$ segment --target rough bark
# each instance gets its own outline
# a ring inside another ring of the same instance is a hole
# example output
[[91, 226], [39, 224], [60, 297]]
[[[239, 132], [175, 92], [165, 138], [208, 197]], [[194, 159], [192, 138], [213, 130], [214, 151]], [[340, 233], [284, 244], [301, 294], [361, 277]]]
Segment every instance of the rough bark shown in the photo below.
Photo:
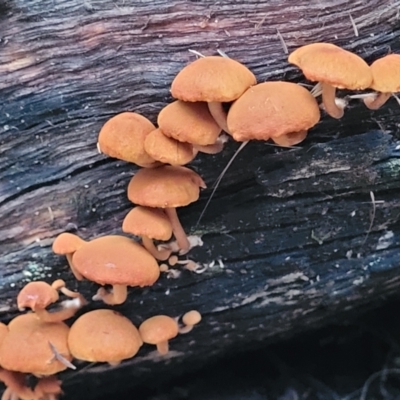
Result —
[[[68, 229], [87, 239], [110, 233], [121, 233], [121, 219], [131, 209], [124, 190], [136, 167], [97, 154], [96, 139], [101, 125], [110, 117], [124, 110], [134, 110], [155, 121], [157, 113], [170, 99], [169, 86], [177, 71], [194, 58], [188, 48], [213, 55], [218, 48], [251, 67], [260, 82], [268, 79], [303, 80], [299, 71], [287, 64], [280, 34], [289, 50], [313, 41], [331, 41], [356, 52], [369, 62], [386, 53], [400, 51], [399, 1], [298, 1], [294, 7], [292, 1], [134, 1], [130, 2], [22, 1], [1, 2], [0, 105], [0, 280], [0, 310], [5, 321], [16, 315], [15, 297], [19, 288], [29, 280], [64, 278], [72, 288], [80, 288], [89, 299], [97, 285], [74, 281], [63, 258], [53, 255], [50, 246], [56, 235]], [[237, 348], [247, 348], [262, 340], [271, 341], [343, 318], [349, 312], [376, 305], [382, 298], [396, 292], [399, 286], [399, 196], [400, 162], [396, 140], [399, 110], [393, 98], [381, 109], [373, 113], [354, 100], [340, 122], [324, 117], [300, 150], [280, 150], [263, 143], [251, 143], [244, 149], [226, 175], [199, 227], [195, 224], [210, 190], [204, 192], [200, 201], [179, 211], [186, 229], [202, 235], [205, 245], [192, 251], [192, 257], [204, 263], [223, 259], [224, 269], [217, 264], [198, 275], [184, 271], [178, 279], [161, 278], [151, 289], [130, 291], [128, 303], [116, 308], [137, 323], [156, 313], [177, 315], [196, 307], [205, 318], [194, 331], [171, 342], [172, 353], [166, 358], [157, 357], [146, 345], [134, 359], [117, 367], [91, 365], [78, 372], [64, 373], [66, 398], [98, 398], [99, 393], [113, 392], [120, 385], [159, 380]], [[192, 164], [210, 186], [238, 145], [231, 142], [220, 155], [198, 157]], [[355, 35], [350, 16], [356, 24], [359, 36]]]

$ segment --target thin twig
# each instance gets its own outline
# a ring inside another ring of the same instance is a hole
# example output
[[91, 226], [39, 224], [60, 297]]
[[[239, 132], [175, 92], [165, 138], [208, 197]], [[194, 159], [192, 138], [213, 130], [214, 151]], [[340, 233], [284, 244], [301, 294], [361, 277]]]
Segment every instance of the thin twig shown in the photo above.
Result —
[[359, 35], [358, 29], [356, 24], [351, 14], [349, 13], [350, 20], [354, 31], [355, 36], [358, 37]]
[[284, 39], [282, 35], [279, 30], [280, 29], [276, 29], [277, 33], [277, 35], [281, 43], [284, 53], [287, 54], [289, 53], [288, 48]]
[[363, 247], [367, 240], [372, 229], [376, 213], [376, 205], [374, 193], [371, 191], [370, 190], [370, 194], [372, 205], [372, 213], [369, 227], [366, 235], [360, 247], [361, 248]]
[[191, 52], [191, 53], [203, 58], [205, 57], [203, 54], [195, 50], [191, 49], [187, 50], [190, 52]]

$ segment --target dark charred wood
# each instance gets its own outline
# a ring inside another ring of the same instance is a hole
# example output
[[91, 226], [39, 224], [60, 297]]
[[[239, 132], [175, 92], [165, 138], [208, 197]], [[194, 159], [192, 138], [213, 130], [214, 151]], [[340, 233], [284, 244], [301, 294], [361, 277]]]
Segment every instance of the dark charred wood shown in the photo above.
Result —
[[[51, 245], [57, 234], [68, 230], [88, 239], [121, 231], [122, 219], [132, 206], [125, 197], [126, 186], [137, 167], [99, 155], [96, 149], [97, 133], [105, 120], [124, 110], [136, 111], [155, 121], [158, 111], [171, 100], [168, 89], [175, 74], [195, 56], [187, 51], [191, 48], [208, 55], [220, 49], [251, 67], [260, 82], [271, 78], [305, 82], [298, 70], [289, 64], [278, 31], [289, 50], [314, 41], [331, 41], [357, 53], [369, 62], [389, 52], [400, 52], [399, 1], [296, 1], [238, 1], [234, 2], [194, 1], [24, 1], [0, 2], [0, 178], [0, 318], [7, 322], [17, 314], [15, 299], [18, 290], [30, 280], [64, 278], [70, 287], [81, 290], [89, 300], [98, 287], [88, 282], [75, 283], [64, 259], [51, 253]], [[137, 357], [116, 367], [82, 364], [81, 371], [63, 373], [66, 399], [88, 399], [114, 393], [118, 388], [148, 382], [157, 382], [203, 364], [236, 348], [244, 350], [347, 318], [376, 305], [399, 290], [400, 208], [399, 106], [393, 97], [382, 109], [372, 112], [353, 99], [340, 122], [324, 116], [299, 149], [280, 149], [261, 142], [248, 144], [228, 171], [199, 225], [195, 224], [212, 189], [203, 191], [200, 201], [178, 211], [186, 230], [203, 236], [204, 246], [192, 250], [190, 257], [203, 263], [217, 262], [200, 275], [185, 271], [175, 280], [164, 276], [150, 289], [130, 291], [128, 302], [116, 308], [137, 324], [155, 313], [177, 316], [190, 309], [198, 309], [205, 319], [191, 332], [172, 341], [170, 355], [159, 358], [151, 347], [144, 346]], [[210, 187], [239, 144], [230, 142], [221, 154], [199, 156], [192, 164]], [[100, 307], [100, 303], [91, 303], [85, 310]], [[356, 37], [350, 14], [359, 32]]]

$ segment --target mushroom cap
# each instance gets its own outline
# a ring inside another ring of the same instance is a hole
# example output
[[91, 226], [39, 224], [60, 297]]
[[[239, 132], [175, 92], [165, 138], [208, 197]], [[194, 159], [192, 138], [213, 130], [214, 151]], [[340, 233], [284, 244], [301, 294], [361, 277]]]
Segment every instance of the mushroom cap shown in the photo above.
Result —
[[29, 283], [22, 288], [17, 297], [17, 305], [20, 310], [25, 308], [29, 308], [33, 310], [38, 309], [44, 309], [49, 305], [57, 301], [59, 298], [58, 292], [49, 284], [43, 281], [37, 281]]
[[400, 91], [400, 54], [389, 54], [373, 62], [370, 67], [372, 72], [373, 78], [371, 88], [378, 92], [387, 93], [392, 93]]
[[304, 87], [293, 83], [278, 81], [276, 82], [267, 82], [255, 85], [249, 89], [237, 100], [232, 105], [229, 111], [227, 119], [227, 124], [232, 136], [236, 141], [259, 140], [265, 140], [294, 132], [307, 130], [316, 124], [320, 118], [320, 113], [317, 101]]
[[147, 135], [156, 128], [148, 119], [139, 114], [132, 112], [123, 112], [111, 118], [104, 124], [99, 133], [98, 142], [101, 151], [111, 157], [126, 161], [131, 162], [144, 167], [151, 166], [155, 161], [152, 157], [147, 154], [144, 148], [144, 141]]
[[0, 322], [0, 348], [2, 344], [2, 343], [4, 339], [4, 338], [8, 332], [8, 328], [5, 324]]
[[69, 254], [74, 252], [80, 247], [86, 243], [86, 242], [78, 236], [71, 233], [65, 232], [58, 235], [54, 241], [52, 247], [53, 252], [56, 254], [63, 255]]
[[215, 56], [200, 58], [183, 68], [177, 75], [173, 81], [171, 87], [171, 93], [173, 97], [183, 101], [196, 102], [200, 101], [211, 102], [230, 102], [236, 99], [247, 89], [256, 83], [256, 78], [252, 72], [242, 64], [230, 58]]
[[207, 103], [203, 102], [197, 102], [189, 103], [178, 100], [169, 104], [160, 111], [157, 122], [160, 128], [165, 135], [173, 138], [179, 141], [202, 145], [209, 145], [215, 143], [221, 131], [221, 129], [210, 114]]
[[175, 319], [165, 315], [158, 315], [150, 318], [144, 321], [139, 327], [139, 331], [143, 342], [156, 345], [158, 343], [167, 341], [177, 336], [179, 331], [178, 325]]
[[192, 310], [185, 313], [182, 318], [182, 322], [186, 325], [195, 325], [199, 323], [201, 321], [202, 317], [200, 313], [196, 310]]
[[138, 330], [128, 318], [115, 311], [106, 309], [98, 309], [84, 314], [77, 319], [70, 328], [70, 332], [68, 338], [68, 345], [73, 356], [78, 359], [93, 362], [104, 362], [117, 363], [125, 359], [131, 358], [136, 354], [143, 343]]
[[145, 150], [153, 159], [165, 164], [178, 165], [184, 165], [193, 160], [196, 154], [193, 148], [193, 145], [189, 143], [184, 143], [165, 135], [161, 129], [156, 129], [147, 135], [144, 144]]
[[70, 361], [72, 357], [67, 345], [67, 340], [69, 328], [66, 324], [62, 322], [53, 323], [41, 322], [34, 313], [29, 313], [18, 316], [11, 321], [8, 326], [8, 334], [4, 337], [3, 342], [0, 348], [0, 365], [4, 368], [11, 371], [17, 371], [42, 376], [51, 375], [66, 369], [67, 367], [55, 358], [49, 343], [51, 343], [64, 358]]
[[314, 43], [300, 47], [289, 55], [288, 61], [301, 69], [306, 78], [312, 81], [325, 82], [337, 88], [356, 90], [368, 88], [371, 84], [372, 80], [372, 74], [369, 66], [361, 57], [351, 52], [329, 43]]
[[144, 206], [166, 208], [185, 206], [199, 199], [199, 187], [205, 187], [205, 183], [199, 175], [193, 171], [185, 167], [179, 166], [162, 166], [154, 169], [141, 169], [133, 176], [128, 186], [128, 196], [129, 200], [136, 204]]
[[140, 287], [152, 285], [158, 278], [160, 273], [158, 265], [154, 257], [144, 248], [140, 244], [124, 236], [112, 235], [97, 238], [92, 240], [75, 252], [72, 259], [74, 267], [87, 279], [102, 285], [108, 284], [115, 285], [140, 286]]
[[139, 236], [145, 236], [151, 239], [166, 241], [170, 239], [172, 235], [172, 225], [167, 215], [160, 209], [141, 206], [135, 206], [125, 217], [123, 222], [122, 229], [124, 232]]

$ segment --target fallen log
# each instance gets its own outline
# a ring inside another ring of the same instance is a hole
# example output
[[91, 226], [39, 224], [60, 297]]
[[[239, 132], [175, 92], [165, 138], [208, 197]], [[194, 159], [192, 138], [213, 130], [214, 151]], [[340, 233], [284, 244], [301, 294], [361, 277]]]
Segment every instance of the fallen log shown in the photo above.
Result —
[[[244, 1], [227, 3], [156, 1], [145, 3], [56, 1], [22, 3], [3, 2], [1, 8], [0, 90], [3, 100], [0, 116], [1, 149], [0, 174], [0, 302], [1, 320], [8, 321], [17, 314], [15, 297], [19, 289], [30, 280], [64, 278], [70, 287], [81, 290], [89, 300], [98, 287], [88, 282], [75, 283], [65, 261], [50, 251], [55, 235], [68, 230], [88, 239], [121, 231], [122, 219], [131, 207], [124, 191], [136, 167], [99, 155], [96, 149], [97, 132], [106, 120], [120, 111], [134, 110], [155, 121], [158, 111], [170, 100], [169, 85], [179, 69], [195, 58], [189, 49], [213, 55], [218, 48], [251, 67], [260, 82], [269, 79], [304, 81], [299, 71], [288, 64], [286, 51], [314, 41], [330, 41], [350, 49], [370, 62], [389, 52], [400, 52], [399, 1], [346, 2], [342, 1], [298, 2], [295, 8], [291, 2]], [[142, 382], [156, 382], [203, 364], [230, 351], [244, 350], [334, 322], [374, 306], [399, 290], [399, 198], [400, 166], [398, 135], [398, 105], [393, 98], [382, 109], [372, 112], [353, 100], [340, 122], [324, 116], [299, 149], [277, 149], [265, 143], [249, 143], [227, 172], [200, 224], [195, 225], [211, 189], [204, 191], [200, 201], [178, 212], [187, 231], [201, 235], [205, 245], [192, 250], [190, 257], [208, 266], [202, 274], [183, 271], [176, 280], [163, 275], [153, 288], [131, 290], [127, 303], [115, 308], [137, 324], [157, 312], [177, 316], [192, 308], [200, 310], [204, 320], [195, 330], [172, 341], [170, 356], [160, 357], [145, 345], [137, 357], [116, 367], [82, 364], [80, 371], [62, 373], [67, 399], [96, 398]], [[216, 156], [202, 155], [191, 164], [210, 186], [239, 145], [229, 142], [224, 151]], [[85, 310], [102, 306], [92, 302]]]

